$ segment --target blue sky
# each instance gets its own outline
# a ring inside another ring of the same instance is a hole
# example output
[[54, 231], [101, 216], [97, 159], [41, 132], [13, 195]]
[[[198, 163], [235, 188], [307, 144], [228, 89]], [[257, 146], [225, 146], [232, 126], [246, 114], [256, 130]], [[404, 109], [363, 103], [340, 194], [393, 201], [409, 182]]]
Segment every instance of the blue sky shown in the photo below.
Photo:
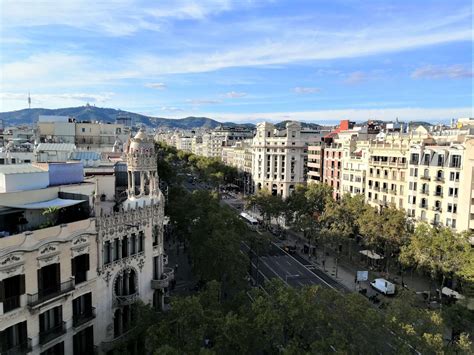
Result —
[[473, 116], [472, 65], [472, 6], [469, 0], [354, 1], [348, 0], [267, 1], [263, 0], [177, 0], [171, 1], [101, 0], [96, 2], [77, 0], [2, 0], [0, 4], [0, 66], [1, 74], [0, 111], [25, 108], [27, 93], [31, 90], [32, 106], [50, 108], [82, 105], [88, 102], [103, 107], [112, 107], [160, 117], [208, 116], [223, 121], [246, 121], [293, 119], [320, 122], [330, 122], [348, 118], [353, 120], [380, 119], [425, 120], [440, 121], [455, 117]]

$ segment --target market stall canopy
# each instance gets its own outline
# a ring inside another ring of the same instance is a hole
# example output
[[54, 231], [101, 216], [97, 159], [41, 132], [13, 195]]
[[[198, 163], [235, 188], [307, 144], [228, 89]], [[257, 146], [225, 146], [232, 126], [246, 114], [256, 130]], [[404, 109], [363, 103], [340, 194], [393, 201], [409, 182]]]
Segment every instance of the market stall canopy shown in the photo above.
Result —
[[18, 204], [20, 205], [5, 203], [2, 202], [2, 206], [13, 208], [22, 209], [37, 209], [58, 208], [62, 208], [67, 207], [81, 203], [87, 200], [75, 200], [69, 199], [55, 198], [55, 199], [44, 201], [25, 204]]
[[464, 299], [465, 297], [457, 292], [447, 287], [443, 287], [441, 291], [443, 295], [445, 295], [449, 297], [452, 297], [456, 299]]
[[372, 259], [377, 260], [383, 259], [383, 256], [380, 255], [370, 250], [361, 250], [360, 253]]

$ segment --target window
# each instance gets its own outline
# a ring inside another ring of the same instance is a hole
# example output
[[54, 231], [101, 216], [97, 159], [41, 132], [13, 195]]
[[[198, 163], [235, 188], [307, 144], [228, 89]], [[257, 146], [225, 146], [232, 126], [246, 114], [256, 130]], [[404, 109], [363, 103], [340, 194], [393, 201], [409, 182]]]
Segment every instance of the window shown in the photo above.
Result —
[[72, 270], [72, 274], [75, 278], [75, 284], [79, 284], [86, 281], [87, 279], [87, 270], [88, 272], [90, 266], [89, 263], [89, 254], [82, 254], [72, 259], [71, 264]]
[[115, 238], [113, 244], [113, 260], [115, 261], [119, 259], [120, 255], [120, 240], [117, 238]]
[[25, 293], [25, 275], [17, 275], [12, 277], [7, 278], [0, 282], [0, 300], [3, 304], [3, 312], [5, 313], [20, 307], [20, 296]]
[[444, 156], [442, 155], [438, 155], [438, 161], [437, 165], [440, 166], [444, 166]]
[[451, 162], [450, 167], [459, 168], [461, 167], [461, 156], [459, 155], [452, 155], [451, 158]]
[[62, 306], [58, 306], [47, 311], [39, 315], [40, 333], [39, 335], [40, 339], [40, 344], [44, 344], [63, 334], [65, 329], [63, 325], [62, 314]]
[[122, 258], [126, 258], [128, 255], [128, 240], [127, 236], [124, 236], [122, 239]]
[[104, 265], [105, 265], [111, 262], [111, 248], [110, 241], [106, 241], [104, 244], [103, 251]]
[[138, 251], [140, 254], [143, 250], [145, 242], [145, 234], [144, 236], [143, 232], [139, 232], [138, 235]]
[[[27, 321], [16, 324], [7, 328], [0, 333], [0, 353], [10, 353], [7, 351], [12, 350], [11, 354], [16, 353], [26, 353], [27, 346], [28, 341], [27, 336]], [[23, 352], [20, 350], [26, 350]]]
[[137, 245], [137, 238], [135, 233], [132, 233], [131, 240], [130, 256], [131, 255], [133, 255], [137, 253], [136, 249]]
[[93, 330], [93, 326], [89, 326], [83, 330], [73, 336], [73, 355], [88, 354], [93, 354], [94, 352]]
[[42, 352], [41, 351], [41, 355], [64, 355], [64, 342], [61, 342], [57, 344], [46, 350]]

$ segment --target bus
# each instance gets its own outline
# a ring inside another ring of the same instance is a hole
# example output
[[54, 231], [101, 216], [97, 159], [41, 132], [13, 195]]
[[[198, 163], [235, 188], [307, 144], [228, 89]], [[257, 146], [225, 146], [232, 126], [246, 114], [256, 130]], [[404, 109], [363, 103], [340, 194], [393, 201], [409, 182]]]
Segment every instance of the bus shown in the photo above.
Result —
[[247, 213], [246, 212], [242, 212], [241, 211], [240, 216], [247, 224], [251, 229], [255, 230], [257, 229], [259, 224], [257, 219], [254, 218]]

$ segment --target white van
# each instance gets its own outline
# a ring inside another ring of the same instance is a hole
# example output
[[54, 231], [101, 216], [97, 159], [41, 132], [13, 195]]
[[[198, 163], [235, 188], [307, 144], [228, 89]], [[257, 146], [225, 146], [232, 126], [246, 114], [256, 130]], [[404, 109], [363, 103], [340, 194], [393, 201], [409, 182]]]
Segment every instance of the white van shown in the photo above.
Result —
[[382, 278], [378, 278], [371, 282], [370, 284], [373, 288], [382, 293], [386, 295], [391, 295], [395, 294], [395, 285], [392, 283]]

